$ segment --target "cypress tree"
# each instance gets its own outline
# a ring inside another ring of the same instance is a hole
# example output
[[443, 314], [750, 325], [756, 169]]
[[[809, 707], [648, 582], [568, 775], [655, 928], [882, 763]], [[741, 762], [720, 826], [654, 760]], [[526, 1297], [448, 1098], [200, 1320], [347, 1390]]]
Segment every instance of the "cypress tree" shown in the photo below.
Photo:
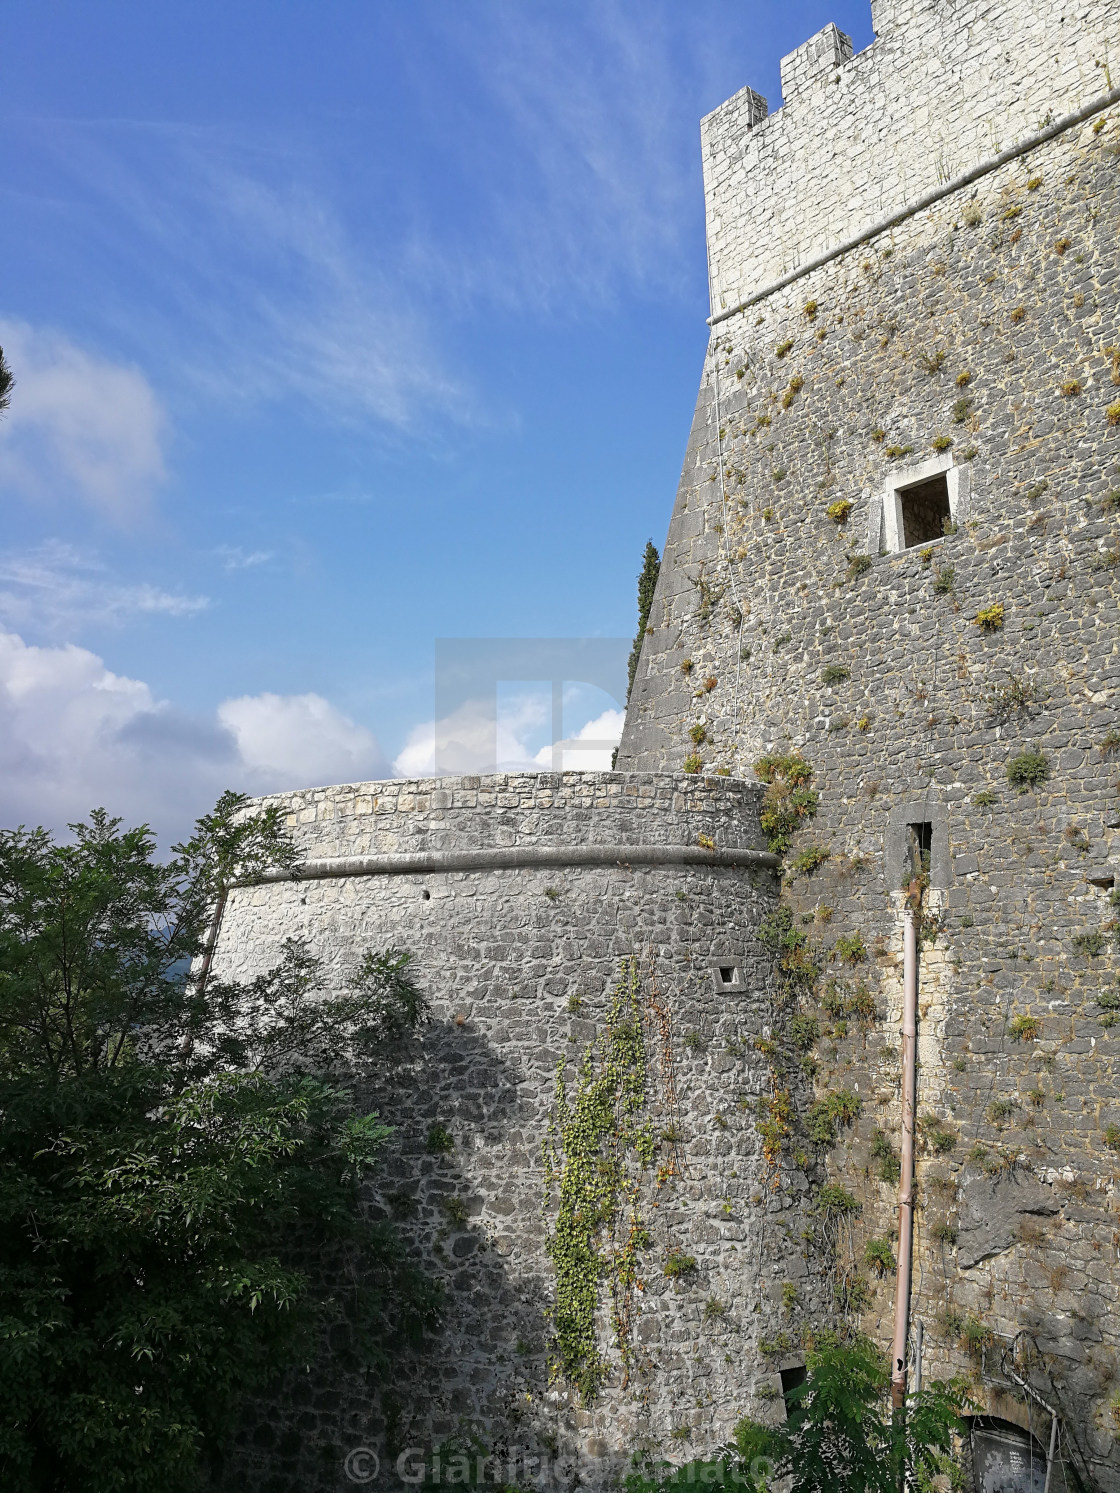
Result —
[[628, 663], [628, 678], [627, 703], [631, 693], [638, 666], [642, 644], [647, 627], [660, 568], [660, 555], [650, 539], [646, 545], [643, 558], [643, 565], [638, 577], [638, 626]]

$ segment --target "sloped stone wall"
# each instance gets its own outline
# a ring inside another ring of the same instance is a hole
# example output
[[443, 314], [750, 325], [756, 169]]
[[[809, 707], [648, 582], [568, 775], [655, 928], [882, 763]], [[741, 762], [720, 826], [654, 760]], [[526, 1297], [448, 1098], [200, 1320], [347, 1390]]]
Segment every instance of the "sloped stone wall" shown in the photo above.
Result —
[[[969, 1372], [984, 1402], [1027, 1419], [1028, 1401], [1001, 1364], [1003, 1349], [1021, 1331], [1017, 1373], [1030, 1357], [1035, 1390], [1059, 1406], [1072, 1457], [1104, 1486], [1117, 1486], [1117, 1183], [1120, 1113], [1113, 1006], [1120, 992], [1117, 890], [1120, 859], [1120, 111], [1113, 108], [715, 328], [618, 766], [678, 768], [692, 749], [689, 728], [704, 725], [703, 768], [748, 776], [761, 753], [797, 749], [813, 764], [821, 805], [790, 846], [786, 899], [827, 965], [818, 989], [820, 1092], [856, 1082], [869, 1101], [833, 1161], [833, 1175], [861, 1193], [860, 1240], [890, 1240], [896, 1196], [883, 1146], [897, 1147], [901, 918], [906, 824], [934, 826], [930, 911], [938, 936], [922, 948], [919, 1104], [923, 1116], [914, 1312], [926, 1325], [926, 1373]], [[957, 531], [901, 553], [884, 552], [883, 504], [896, 485], [931, 464], [953, 467], [958, 481]], [[888, 1343], [892, 1280], [868, 1267], [864, 1326]], [[1041, 753], [1047, 777], [1026, 792], [1009, 782], [1008, 769], [1023, 752]], [[796, 876], [793, 857], [813, 845], [830, 855], [813, 875]], [[1019, 1209], [1018, 1171], [1032, 1175], [1046, 1205]], [[848, 1010], [861, 981], [876, 1003], [874, 1021]], [[984, 1213], [995, 1210], [1002, 1225], [977, 1249]], [[977, 616], [1002, 607], [1000, 626], [982, 627]]]

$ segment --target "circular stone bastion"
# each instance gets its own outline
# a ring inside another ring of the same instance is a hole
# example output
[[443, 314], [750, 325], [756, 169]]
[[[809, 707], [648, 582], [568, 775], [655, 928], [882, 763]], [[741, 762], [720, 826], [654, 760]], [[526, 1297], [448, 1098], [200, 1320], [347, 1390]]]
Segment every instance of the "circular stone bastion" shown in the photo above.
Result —
[[356, 1447], [376, 1452], [385, 1488], [440, 1445], [480, 1447], [500, 1457], [509, 1484], [547, 1463], [551, 1481], [605, 1485], [638, 1447], [690, 1459], [713, 1449], [745, 1413], [765, 1415], [781, 1404], [780, 1369], [799, 1354], [789, 1330], [792, 1292], [805, 1313], [832, 1314], [831, 1284], [806, 1240], [807, 1179], [797, 1166], [771, 1164], [757, 1125], [775, 1096], [766, 1045], [779, 1038], [771, 956], [759, 934], [778, 906], [779, 870], [759, 826], [760, 787], [733, 779], [676, 773], [559, 772], [391, 781], [313, 789], [255, 800], [252, 809], [281, 805], [302, 865], [230, 891], [214, 952], [214, 977], [247, 981], [278, 964], [285, 940], [299, 939], [323, 962], [327, 987], [342, 990], [368, 950], [407, 950], [410, 974], [430, 1004], [431, 1020], [354, 1075], [360, 1100], [394, 1128], [362, 1197], [369, 1218], [391, 1222], [416, 1260], [442, 1287], [442, 1321], [419, 1345], [398, 1350], [388, 1376], [353, 1369], [334, 1329], [316, 1361], [251, 1408], [222, 1484], [345, 1488], [344, 1459]]

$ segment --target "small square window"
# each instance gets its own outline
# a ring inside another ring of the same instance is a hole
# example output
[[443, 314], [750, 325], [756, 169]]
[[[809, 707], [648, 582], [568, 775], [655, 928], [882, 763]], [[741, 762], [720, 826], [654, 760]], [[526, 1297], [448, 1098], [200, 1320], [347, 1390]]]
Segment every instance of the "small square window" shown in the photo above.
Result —
[[968, 519], [970, 504], [970, 470], [967, 464], [954, 465], [950, 457], [941, 454], [907, 469], [892, 471], [890, 483], [882, 497], [872, 497], [868, 507], [868, 554], [897, 553], [936, 542]]
[[910, 548], [927, 544], [942, 537], [951, 518], [951, 509], [947, 477], [944, 472], [898, 490], [902, 527], [900, 548]]
[[712, 961], [712, 974], [715, 988], [718, 993], [745, 991], [746, 987], [741, 963], [730, 956]]

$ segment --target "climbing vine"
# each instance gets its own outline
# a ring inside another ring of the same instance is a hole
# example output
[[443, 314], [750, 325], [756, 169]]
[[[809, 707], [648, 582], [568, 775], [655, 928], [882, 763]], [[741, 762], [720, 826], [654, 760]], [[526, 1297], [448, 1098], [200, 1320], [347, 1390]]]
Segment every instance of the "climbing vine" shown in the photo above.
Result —
[[595, 1332], [602, 1285], [610, 1289], [612, 1330], [627, 1378], [632, 1361], [631, 1312], [634, 1290], [640, 1290], [639, 1255], [651, 1243], [639, 1206], [641, 1172], [652, 1164], [657, 1147], [650, 1124], [641, 1122], [649, 1090], [638, 959], [624, 959], [621, 976], [612, 993], [603, 1032], [585, 1051], [576, 1080], [574, 1095], [570, 1096], [562, 1062], [557, 1071], [554, 1114], [544, 1146], [546, 1188], [558, 1198], [555, 1225], [546, 1245], [556, 1273], [551, 1372], [575, 1385], [586, 1403], [594, 1399], [609, 1369]]

